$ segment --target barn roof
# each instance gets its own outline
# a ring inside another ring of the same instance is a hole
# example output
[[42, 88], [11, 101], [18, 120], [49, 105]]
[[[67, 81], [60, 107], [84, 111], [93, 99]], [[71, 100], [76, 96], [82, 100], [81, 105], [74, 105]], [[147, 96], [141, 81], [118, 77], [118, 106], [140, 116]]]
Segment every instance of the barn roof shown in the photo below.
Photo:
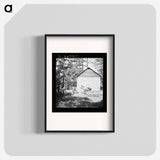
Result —
[[89, 68], [87, 68], [78, 75], [77, 77], [101, 77], [101, 75], [97, 73], [97, 72], [92, 69], [88, 67]]

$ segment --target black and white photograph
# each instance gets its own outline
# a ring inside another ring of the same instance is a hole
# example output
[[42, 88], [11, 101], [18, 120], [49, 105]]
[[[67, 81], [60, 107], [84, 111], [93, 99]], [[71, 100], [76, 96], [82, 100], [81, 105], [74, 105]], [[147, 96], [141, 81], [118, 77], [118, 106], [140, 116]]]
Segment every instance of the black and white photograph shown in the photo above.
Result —
[[107, 102], [106, 95], [106, 66], [107, 53], [52, 53], [52, 112], [107, 112], [106, 100]]

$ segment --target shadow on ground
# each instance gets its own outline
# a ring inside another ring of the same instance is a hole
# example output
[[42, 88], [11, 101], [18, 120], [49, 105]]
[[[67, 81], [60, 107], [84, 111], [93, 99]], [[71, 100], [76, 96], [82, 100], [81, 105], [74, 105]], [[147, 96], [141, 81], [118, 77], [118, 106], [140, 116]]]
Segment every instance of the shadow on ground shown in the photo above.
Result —
[[99, 108], [103, 107], [103, 103], [102, 99], [100, 102], [92, 102], [92, 100], [91, 100], [87, 97], [77, 97], [73, 96], [70, 94], [65, 94], [67, 95], [62, 96], [64, 95], [59, 96], [57, 103], [57, 108]]

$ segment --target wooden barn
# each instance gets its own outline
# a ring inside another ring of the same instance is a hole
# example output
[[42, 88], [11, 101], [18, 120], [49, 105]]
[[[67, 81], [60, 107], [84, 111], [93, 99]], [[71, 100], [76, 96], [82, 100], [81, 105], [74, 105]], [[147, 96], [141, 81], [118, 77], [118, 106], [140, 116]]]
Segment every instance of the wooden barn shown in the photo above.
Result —
[[82, 92], [85, 88], [85, 90], [95, 91], [99, 91], [101, 86], [101, 76], [96, 72], [92, 69], [88, 67], [88, 68], [81, 72], [77, 77], [77, 85], [76, 89], [78, 92]]

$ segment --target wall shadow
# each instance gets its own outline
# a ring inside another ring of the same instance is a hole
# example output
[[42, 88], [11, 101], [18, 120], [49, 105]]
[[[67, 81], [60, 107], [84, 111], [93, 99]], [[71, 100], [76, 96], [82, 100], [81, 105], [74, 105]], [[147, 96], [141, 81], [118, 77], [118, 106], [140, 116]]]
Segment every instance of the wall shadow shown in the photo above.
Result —
[[44, 42], [44, 36], [36, 36], [35, 39], [35, 56], [36, 54], [35, 61], [35, 80], [36, 80], [35, 85], [35, 98], [36, 96], [35, 103], [35, 129], [36, 133], [44, 133], [45, 131], [45, 59]]

